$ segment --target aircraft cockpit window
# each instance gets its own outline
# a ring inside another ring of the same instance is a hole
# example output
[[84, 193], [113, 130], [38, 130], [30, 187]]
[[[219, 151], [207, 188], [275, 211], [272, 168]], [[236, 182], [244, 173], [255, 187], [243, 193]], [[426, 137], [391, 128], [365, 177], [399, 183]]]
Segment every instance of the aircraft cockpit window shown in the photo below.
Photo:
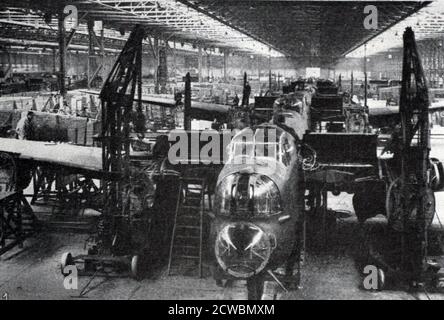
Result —
[[290, 153], [291, 147], [287, 137], [283, 137], [281, 142], [282, 144], [281, 160], [284, 165], [287, 166], [290, 164], [291, 159], [291, 155]]
[[299, 100], [293, 102], [286, 107], [287, 110], [295, 111], [299, 113], [303, 111], [303, 105], [301, 101]]
[[295, 151], [294, 140], [284, 131], [280, 128], [272, 126], [274, 127], [260, 127], [253, 132], [253, 130], [248, 128], [244, 130], [235, 137], [233, 139], [230, 148], [230, 158], [244, 157], [251, 157], [256, 159], [265, 158], [271, 158], [282, 163], [286, 166], [290, 164], [292, 155]]
[[283, 112], [288, 111], [295, 111], [301, 114], [304, 110], [304, 103], [302, 102], [306, 102], [306, 97], [301, 95], [294, 95], [287, 97], [283, 97], [279, 99], [276, 100], [275, 105], [275, 110]]
[[280, 155], [280, 161], [286, 166], [290, 165], [292, 158], [296, 157], [297, 152], [296, 151], [296, 144], [294, 138], [290, 135], [286, 133], [283, 133], [280, 137], [281, 152]]

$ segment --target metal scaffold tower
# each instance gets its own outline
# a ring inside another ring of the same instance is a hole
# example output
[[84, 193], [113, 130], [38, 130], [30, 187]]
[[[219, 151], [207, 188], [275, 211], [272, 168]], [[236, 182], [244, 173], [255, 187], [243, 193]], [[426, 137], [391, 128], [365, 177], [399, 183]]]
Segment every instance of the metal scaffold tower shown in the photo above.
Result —
[[[141, 109], [141, 88], [142, 42], [145, 35], [144, 29], [140, 26], [136, 26], [130, 35], [126, 44], [122, 50], [105, 83], [100, 94], [102, 105], [102, 130], [101, 134], [103, 177], [102, 175], [103, 205], [102, 213], [97, 228], [97, 234], [88, 241], [88, 254], [72, 257], [70, 253], [65, 253], [62, 259], [62, 273], [66, 266], [80, 264], [84, 266], [84, 270], [79, 270], [79, 275], [96, 275], [97, 273], [110, 275], [130, 269], [133, 276], [138, 278], [140, 262], [137, 250], [133, 245], [131, 228], [130, 197], [131, 184], [130, 169], [130, 124], [133, 120], [136, 132], [144, 132], [144, 121]], [[133, 106], [136, 102], [137, 118], [134, 118]], [[139, 98], [134, 102], [136, 90]]]
[[119, 231], [123, 229], [121, 224], [126, 224], [129, 218], [128, 211], [129, 202], [124, 200], [125, 189], [129, 181], [130, 145], [129, 136], [133, 102], [137, 86], [141, 87], [142, 42], [144, 35], [143, 28], [136, 26], [109, 75], [100, 94], [102, 102], [102, 152], [103, 170], [107, 177], [104, 187], [104, 212], [103, 220], [105, 233], [101, 235], [104, 248], [110, 248], [111, 243], [116, 241], [115, 237], [123, 237]]
[[400, 109], [402, 140], [399, 147], [401, 168], [400, 175], [400, 188], [403, 200], [400, 204], [400, 210], [402, 210], [401, 228], [405, 236], [402, 242], [402, 257], [412, 256], [410, 261], [403, 261], [402, 266], [412, 269], [414, 281], [420, 281], [427, 254], [427, 231], [434, 214], [434, 197], [429, 185], [430, 158], [429, 160], [430, 146], [429, 101], [426, 80], [417, 49], [414, 34], [411, 28], [407, 28], [404, 34], [404, 49], [400, 103]]

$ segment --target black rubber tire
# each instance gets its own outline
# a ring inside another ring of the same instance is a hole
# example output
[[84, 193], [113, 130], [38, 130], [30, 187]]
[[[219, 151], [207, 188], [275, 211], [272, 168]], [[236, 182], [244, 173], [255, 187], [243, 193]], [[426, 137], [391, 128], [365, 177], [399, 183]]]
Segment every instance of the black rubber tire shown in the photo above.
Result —
[[61, 266], [60, 264], [61, 269], [61, 273], [64, 275], [66, 275], [64, 269], [65, 271], [66, 266], [70, 265], [74, 265], [74, 261], [71, 253], [69, 252], [64, 252], [61, 258]]
[[264, 280], [261, 276], [258, 276], [247, 279], [248, 300], [261, 300], [264, 292]]
[[353, 206], [354, 210], [359, 222], [363, 223], [364, 221], [377, 215], [378, 214], [385, 214], [385, 190], [374, 190], [366, 192], [356, 192], [352, 198]]
[[131, 262], [131, 274], [133, 278], [137, 280], [141, 280], [142, 276], [141, 264], [141, 256], [137, 255], [136, 255], [132, 257]]

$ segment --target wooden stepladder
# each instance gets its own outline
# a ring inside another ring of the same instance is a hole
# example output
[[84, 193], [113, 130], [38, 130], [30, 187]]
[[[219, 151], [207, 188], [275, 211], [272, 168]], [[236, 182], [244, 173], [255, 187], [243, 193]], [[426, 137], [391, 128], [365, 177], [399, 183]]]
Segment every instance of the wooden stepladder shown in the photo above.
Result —
[[205, 209], [205, 195], [207, 192], [207, 186], [206, 179], [198, 178], [182, 178], [180, 182], [179, 194], [176, 209], [175, 218], [171, 240], [168, 267], [168, 275], [170, 275], [174, 264], [177, 264], [181, 259], [198, 261], [198, 269], [199, 277], [202, 277], [203, 236], [203, 224]]

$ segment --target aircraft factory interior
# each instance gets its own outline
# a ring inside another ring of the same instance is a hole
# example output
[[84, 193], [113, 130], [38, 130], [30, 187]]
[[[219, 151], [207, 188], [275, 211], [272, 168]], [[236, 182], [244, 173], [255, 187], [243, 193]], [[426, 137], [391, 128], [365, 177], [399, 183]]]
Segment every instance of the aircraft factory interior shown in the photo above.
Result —
[[[194, 301], [255, 300], [349, 300], [443, 300], [444, 292], [444, 1], [168, 0], [0, 0], [0, 300], [190, 300]], [[177, 305], [168, 313], [178, 315], [202, 309], [182, 309]]]

